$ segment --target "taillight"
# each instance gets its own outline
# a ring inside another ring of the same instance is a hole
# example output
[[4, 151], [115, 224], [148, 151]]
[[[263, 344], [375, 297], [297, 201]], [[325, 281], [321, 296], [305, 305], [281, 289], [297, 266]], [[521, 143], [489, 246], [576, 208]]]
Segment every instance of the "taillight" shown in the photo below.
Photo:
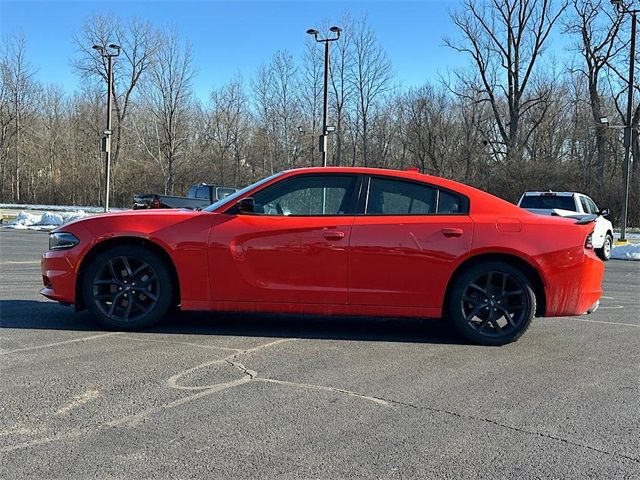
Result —
[[584, 246], [588, 249], [593, 249], [592, 236], [593, 238], [593, 232], [590, 232], [586, 238]]

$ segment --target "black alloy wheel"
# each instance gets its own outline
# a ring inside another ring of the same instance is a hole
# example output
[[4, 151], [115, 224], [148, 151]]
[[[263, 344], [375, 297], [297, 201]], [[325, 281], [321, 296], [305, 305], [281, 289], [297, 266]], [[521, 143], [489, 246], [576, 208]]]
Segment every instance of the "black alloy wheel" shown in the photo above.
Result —
[[85, 305], [98, 321], [111, 328], [124, 329], [133, 329], [151, 325], [160, 320], [170, 306], [172, 294], [171, 278], [163, 261], [154, 253], [139, 246], [119, 246], [98, 255], [90, 265], [85, 276], [83, 286]]
[[501, 345], [514, 341], [522, 335], [529, 326], [535, 313], [536, 301], [530, 282], [522, 272], [509, 264], [498, 262], [487, 262], [473, 267], [462, 275], [457, 281], [449, 298], [448, 311], [460, 333], [473, 342], [486, 345]]

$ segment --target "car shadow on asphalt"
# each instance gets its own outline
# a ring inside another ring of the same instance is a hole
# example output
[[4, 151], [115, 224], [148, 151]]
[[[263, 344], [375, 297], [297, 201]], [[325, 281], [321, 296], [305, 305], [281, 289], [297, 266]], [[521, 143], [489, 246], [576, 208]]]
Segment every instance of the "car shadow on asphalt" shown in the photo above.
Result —
[[[444, 344], [466, 344], [447, 321], [404, 318], [387, 318], [276, 314], [209, 312], [184, 312], [176, 311], [168, 314], [159, 325], [141, 331], [147, 333], [282, 338], [298, 338], [313, 339], [402, 342]], [[94, 323], [86, 311], [76, 313], [73, 308], [50, 302], [18, 300], [1, 300], [0, 305], [0, 328], [13, 329], [35, 329], [85, 331], [105, 331], [104, 327]]]

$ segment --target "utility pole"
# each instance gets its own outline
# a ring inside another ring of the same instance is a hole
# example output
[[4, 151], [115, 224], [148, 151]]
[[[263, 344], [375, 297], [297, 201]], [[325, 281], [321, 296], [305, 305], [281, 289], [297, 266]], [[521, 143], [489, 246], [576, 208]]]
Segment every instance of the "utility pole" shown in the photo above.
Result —
[[628, 217], [629, 193], [630, 185], [630, 177], [631, 151], [633, 135], [633, 128], [632, 124], [633, 114], [634, 75], [635, 63], [637, 16], [638, 10], [630, 10], [623, 0], [610, 0], [619, 13], [626, 13], [631, 15], [630, 61], [629, 62], [627, 106], [626, 118], [624, 132], [624, 146], [625, 150], [623, 180], [623, 199], [622, 218], [620, 242], [627, 242], [626, 235]]
[[322, 166], [327, 167], [328, 143], [328, 134], [336, 129], [333, 127], [329, 127], [327, 123], [328, 111], [328, 83], [330, 68], [330, 53], [329, 42], [337, 41], [340, 38], [341, 28], [334, 26], [329, 30], [337, 35], [334, 38], [318, 39], [319, 31], [310, 28], [306, 33], [313, 36], [318, 43], [324, 43], [325, 50], [324, 55], [324, 81], [323, 104], [323, 122], [322, 133], [319, 138], [319, 149], [322, 154]]
[[108, 48], [116, 51], [113, 53], [109, 52], [103, 47], [95, 44], [92, 48], [98, 51], [102, 57], [107, 59], [107, 81], [108, 85], [107, 100], [106, 124], [102, 140], [102, 150], [105, 154], [104, 185], [104, 213], [109, 211], [110, 172], [111, 154], [112, 117], [113, 80], [113, 58], [120, 54], [121, 47], [111, 43]]

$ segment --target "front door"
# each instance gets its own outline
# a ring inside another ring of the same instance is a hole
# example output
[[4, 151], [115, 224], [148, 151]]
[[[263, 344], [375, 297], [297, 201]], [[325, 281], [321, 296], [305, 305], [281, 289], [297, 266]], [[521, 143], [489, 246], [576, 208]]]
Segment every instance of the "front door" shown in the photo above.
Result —
[[354, 215], [356, 175], [306, 174], [286, 178], [253, 194], [255, 205], [255, 214], [221, 214], [212, 228], [209, 259], [213, 299], [222, 301], [323, 304], [344, 304], [348, 303], [347, 264], [348, 247]]

